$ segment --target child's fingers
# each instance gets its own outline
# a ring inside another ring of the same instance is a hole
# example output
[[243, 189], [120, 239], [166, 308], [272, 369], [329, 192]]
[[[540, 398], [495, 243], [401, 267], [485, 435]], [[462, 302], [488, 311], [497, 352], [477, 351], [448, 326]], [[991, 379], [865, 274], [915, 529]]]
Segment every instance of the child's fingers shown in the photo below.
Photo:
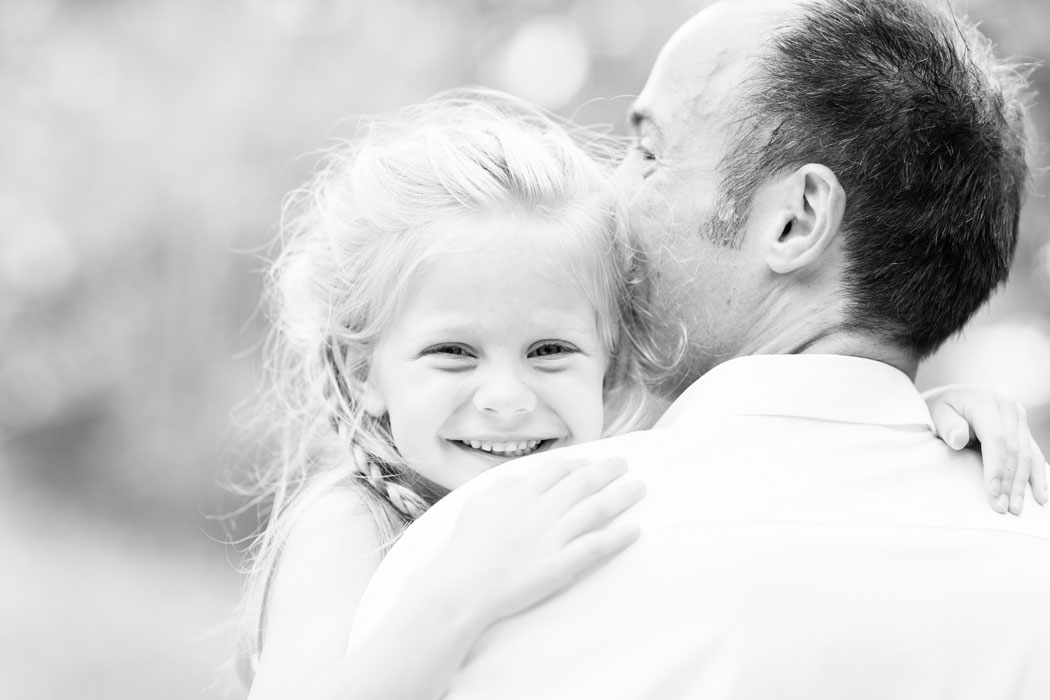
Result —
[[1047, 465], [1042, 452], [1032, 436], [1025, 413], [1022, 408], [1019, 412], [1020, 421], [1018, 473], [1015, 478], [1010, 503], [1010, 511], [1015, 514], [1019, 514], [1023, 508], [1025, 491], [1030, 483], [1033, 497], [1041, 506], [1047, 503]]
[[1031, 451], [1032, 439], [1028, 429], [1026, 420], [1022, 420], [1019, 430], [1017, 471], [1014, 476], [1012, 488], [1010, 493], [1009, 510], [1015, 515], [1022, 513], [1025, 494], [1031, 474], [1033, 470]]
[[578, 458], [569, 459], [555, 457], [545, 461], [532, 470], [523, 481], [524, 485], [535, 493], [541, 494], [547, 491], [575, 471], [589, 464], [586, 459]]
[[1000, 513], [1006, 513], [1010, 502], [1008, 492], [1003, 491], [1003, 482], [1007, 459], [1005, 443], [997, 443], [990, 428], [992, 424], [998, 425], [998, 434], [1004, 434], [1011, 429], [996, 411], [983, 408], [981, 402], [961, 407], [970, 411], [972, 422], [985, 426], [980, 435], [974, 432], [969, 422], [951, 403], [936, 403], [930, 410], [936, 434], [952, 449], [961, 450], [975, 438], [982, 440], [983, 480], [992, 506]]
[[996, 439], [981, 442], [981, 448], [984, 470], [986, 488], [989, 494], [992, 507], [998, 512], [1003, 513], [1007, 512], [1008, 502], [1008, 491], [1004, 491], [1004, 483], [1006, 456], [1006, 441], [1004, 436]]
[[619, 553], [637, 540], [640, 534], [640, 527], [634, 522], [617, 522], [605, 528], [589, 532], [575, 539], [566, 546], [560, 558], [559, 567], [563, 575], [561, 579], [563, 587], [571, 583], [588, 570]]
[[931, 410], [931, 417], [934, 424], [935, 434], [939, 437], [954, 450], [961, 450], [967, 446], [974, 436], [969, 424], [962, 415], [947, 403], [936, 403]]
[[627, 472], [627, 462], [621, 458], [611, 458], [587, 464], [574, 470], [552, 486], [544, 495], [544, 500], [553, 513], [561, 514], [588, 496], [602, 490], [609, 484]]
[[1033, 440], [1031, 441], [1032, 455], [1032, 468], [1030, 480], [1033, 496], [1037, 503], [1041, 505], [1046, 505], [1050, 499], [1050, 494], [1048, 494], [1048, 479], [1047, 472], [1050, 467], [1037, 443]]
[[1018, 457], [1018, 421], [1015, 403], [999, 401], [997, 396], [993, 402], [972, 402], [960, 407], [960, 412], [968, 417], [981, 446], [985, 487], [989, 494], [992, 507], [999, 513], [1006, 513], [1009, 507]]
[[[1003, 513], [1007, 512], [1013, 500], [1015, 482], [1021, 456], [1019, 435], [1022, 423], [1027, 431], [1027, 419], [1019, 405], [1014, 401], [997, 395], [998, 414], [1001, 418], [1001, 427], [998, 434], [990, 436], [989, 440], [996, 444], [996, 450], [1002, 460], [1002, 475], [1000, 493], [996, 502], [996, 509]], [[984, 442], [985, 438], [978, 432], [978, 439]], [[1027, 484], [1027, 474], [1023, 480]]]
[[565, 515], [561, 524], [561, 535], [564, 542], [569, 542], [587, 533], [601, 528], [638, 502], [645, 495], [645, 486], [641, 481], [632, 480], [614, 483], [573, 506]]
[[[1005, 433], [1014, 429], [1013, 425], [1008, 428], [1002, 415], [993, 409], [985, 410], [976, 405], [972, 407], [971, 422], [983, 426], [980, 432], [974, 434], [980, 441], [982, 457], [983, 481], [992, 506], [998, 513], [1006, 513], [1008, 508], [1010, 483], [1006, 480], [1007, 474], [1008, 451]], [[1014, 455], [1014, 466], [1008, 471], [1011, 476], [1016, 469], [1016, 455]], [[993, 431], [990, 427], [994, 421], [997, 428]], [[972, 430], [968, 425], [967, 431]]]
[[[1001, 513], [1011, 512], [1018, 514], [1023, 508], [1025, 490], [1031, 480], [1034, 496], [1038, 502], [1044, 502], [1048, 468], [1031, 436], [1024, 408], [1014, 399], [1006, 394], [977, 387], [947, 387], [927, 393], [927, 397], [936, 433], [953, 449], [961, 449], [964, 443], [976, 438], [981, 444], [985, 487], [989, 494], [993, 508]], [[960, 420], [966, 423], [965, 432]]]

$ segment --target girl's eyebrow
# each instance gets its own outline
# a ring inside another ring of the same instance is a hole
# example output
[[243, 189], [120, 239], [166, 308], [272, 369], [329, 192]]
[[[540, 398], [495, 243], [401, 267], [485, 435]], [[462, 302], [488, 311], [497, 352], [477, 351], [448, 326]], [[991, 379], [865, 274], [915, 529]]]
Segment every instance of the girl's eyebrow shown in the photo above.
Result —
[[[421, 322], [414, 331], [419, 336], [423, 338], [454, 335], [463, 336], [470, 335], [477, 332], [479, 324], [471, 318], [464, 318], [454, 312], [432, 316]], [[535, 332], [540, 336], [564, 333], [587, 333], [590, 329], [590, 320], [579, 319], [575, 314], [552, 312], [543, 314], [535, 323], [536, 328]]]
[[439, 323], [425, 322], [417, 332], [423, 337], [435, 336], [463, 335], [469, 333], [473, 328], [468, 324], [443, 324]]

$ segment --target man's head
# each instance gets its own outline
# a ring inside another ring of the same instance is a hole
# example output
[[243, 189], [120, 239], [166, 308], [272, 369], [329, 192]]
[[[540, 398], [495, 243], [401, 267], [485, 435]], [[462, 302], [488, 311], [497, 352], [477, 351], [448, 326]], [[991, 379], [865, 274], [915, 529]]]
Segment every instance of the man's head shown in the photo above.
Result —
[[892, 346], [917, 361], [959, 329], [1006, 276], [1016, 240], [1020, 205], [1027, 178], [1024, 131], [1024, 75], [993, 57], [987, 41], [963, 21], [914, 0], [746, 0], [710, 6], [684, 25], [663, 50], [630, 116], [639, 140], [621, 169], [634, 201], [635, 223], [654, 253], [658, 296], [666, 317], [680, 321], [690, 335], [685, 381], [722, 359], [751, 352], [799, 352], [832, 334]]

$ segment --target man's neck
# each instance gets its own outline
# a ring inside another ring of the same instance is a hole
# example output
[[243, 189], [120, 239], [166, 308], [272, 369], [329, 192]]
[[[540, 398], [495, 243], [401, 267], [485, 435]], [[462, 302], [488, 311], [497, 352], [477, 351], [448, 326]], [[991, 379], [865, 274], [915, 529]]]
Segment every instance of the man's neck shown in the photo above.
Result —
[[695, 352], [681, 362], [674, 372], [652, 386], [653, 393], [673, 401], [697, 379], [715, 366], [733, 358], [754, 355], [787, 355], [810, 354], [840, 355], [874, 360], [896, 368], [914, 381], [920, 358], [891, 342], [872, 333], [863, 333], [848, 329], [844, 321], [847, 312], [845, 300], [835, 295], [823, 295], [807, 289], [800, 295], [779, 288], [771, 291], [764, 303], [758, 305], [763, 311], [740, 325], [747, 329], [735, 349], [727, 348], [717, 354], [701, 351]]
[[904, 373], [914, 382], [917, 373], [919, 361], [915, 355], [907, 352], [898, 346], [869, 336], [857, 334], [840, 334], [814, 340], [798, 353], [817, 354], [831, 354], [858, 357], [879, 361], [894, 367]]
[[654, 395], [668, 402], [673, 401], [704, 373], [722, 362], [738, 357], [753, 355], [785, 355], [818, 354], [850, 356], [878, 361], [898, 369], [914, 381], [917, 373], [918, 359], [896, 346], [870, 336], [837, 330], [814, 333], [786, 334], [763, 339], [761, 343], [750, 346], [737, 353], [718, 357], [705, 356], [706, 362], [699, 363], [691, 368], [669, 376], [660, 383], [656, 383], [651, 387]]
[[835, 325], [816, 332], [807, 332], [791, 333], [786, 333], [778, 337], [764, 339], [759, 343], [741, 352], [738, 356], [762, 354], [824, 354], [850, 356], [874, 360], [887, 364], [901, 371], [914, 381], [918, 367], [918, 358], [895, 344], [869, 334], [847, 331]]
[[896, 368], [914, 381], [918, 367], [918, 358], [889, 339], [872, 332], [858, 331], [849, 327], [846, 321], [850, 314], [848, 301], [837, 283], [818, 282], [806, 285], [783, 284], [770, 287], [755, 308], [757, 312], [748, 324], [734, 357], [750, 355], [817, 354], [850, 356], [878, 361]]

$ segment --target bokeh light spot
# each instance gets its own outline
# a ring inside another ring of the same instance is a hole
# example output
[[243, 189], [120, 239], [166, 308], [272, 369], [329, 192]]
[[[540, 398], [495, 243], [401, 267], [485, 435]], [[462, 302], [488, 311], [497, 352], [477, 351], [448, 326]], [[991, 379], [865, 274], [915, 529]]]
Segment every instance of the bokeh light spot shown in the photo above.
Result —
[[550, 15], [536, 18], [525, 24], [516, 32], [492, 65], [493, 73], [485, 77], [485, 82], [551, 110], [557, 110], [566, 105], [585, 85], [590, 75], [590, 53], [583, 35], [576, 23], [566, 17]]
[[645, 33], [646, 23], [646, 15], [639, 0], [577, 0], [573, 7], [573, 15], [579, 19], [580, 25], [586, 29], [593, 52], [605, 56], [628, 57], [637, 49]]
[[56, 294], [63, 291], [74, 278], [79, 269], [79, 258], [76, 250], [65, 234], [53, 220], [42, 216], [26, 216], [9, 236], [0, 241], [0, 278], [16, 295], [26, 299]]

